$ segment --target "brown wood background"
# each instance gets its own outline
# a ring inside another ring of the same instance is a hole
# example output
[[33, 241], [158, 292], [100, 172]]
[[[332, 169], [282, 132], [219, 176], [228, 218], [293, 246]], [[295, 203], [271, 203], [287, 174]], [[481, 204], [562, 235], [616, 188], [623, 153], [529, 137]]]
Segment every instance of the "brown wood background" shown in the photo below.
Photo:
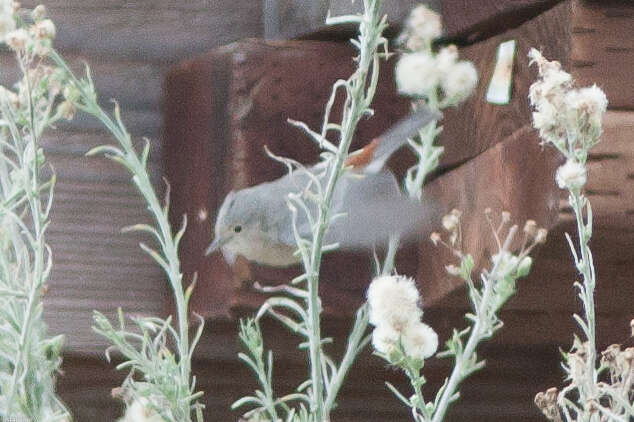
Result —
[[[45, 313], [52, 333], [67, 333], [64, 368], [58, 387], [79, 421], [112, 421], [121, 413], [119, 404], [110, 398], [110, 389], [120, 383], [123, 375], [103, 360], [104, 341], [90, 331], [92, 309], [112, 315], [117, 306], [136, 313], [165, 313], [169, 293], [160, 271], [137, 249], [138, 236], [118, 233], [121, 227], [148, 219], [141, 201], [122, 168], [101, 158], [87, 158], [82, 155], [93, 146], [109, 140], [96, 123], [84, 118], [60, 126], [60, 130], [45, 139], [45, 150], [58, 175], [57, 198], [49, 238], [56, 258]], [[486, 63], [498, 41], [517, 36], [523, 49], [533, 40], [565, 62], [570, 59], [577, 78], [586, 84], [599, 78], [616, 110], [609, 114], [607, 136], [615, 142], [603, 145], [591, 162], [592, 192], [606, 235], [596, 242], [605, 255], [605, 271], [610, 286], [599, 298], [599, 326], [623, 336], [602, 341], [623, 341], [628, 329], [613, 329], [628, 322], [632, 291], [623, 268], [627, 268], [634, 232], [621, 228], [631, 227], [632, 169], [634, 164], [630, 142], [634, 137], [631, 43], [634, 38], [618, 28], [632, 29], [632, 7], [621, 1], [603, 2], [604, 6], [577, 8], [583, 2], [554, 0], [443, 0], [435, 3], [445, 15], [447, 37], [465, 47], [461, 53], [481, 64]], [[163, 173], [163, 82], [168, 71], [182, 60], [239, 39], [265, 36], [266, 25], [276, 21], [281, 35], [311, 37], [307, 32], [316, 31], [319, 39], [342, 39], [341, 33], [324, 31], [318, 20], [300, 16], [305, 0], [52, 0], [46, 3], [58, 29], [57, 45], [78, 71], [87, 60], [104, 104], [114, 96], [120, 101], [125, 120], [134, 136], [149, 136], [152, 141], [152, 176], [158, 187]], [[482, 350], [489, 363], [486, 369], [465, 384], [463, 397], [450, 414], [448, 420], [500, 421], [543, 420], [531, 402], [535, 393], [561, 381], [556, 342], [569, 339], [573, 325], [568, 314], [576, 307], [569, 272], [554, 270], [571, 262], [561, 245], [543, 251], [538, 258], [544, 260], [535, 277], [519, 286], [522, 290], [503, 317], [508, 324], [498, 341]], [[237, 360], [236, 322], [228, 318], [209, 321], [195, 366], [210, 421], [235, 421], [239, 414], [228, 411], [231, 401], [254, 388], [253, 378]], [[402, 377], [365, 353], [342, 395], [342, 407], [335, 415], [336, 421], [409, 420], [406, 412], [382, 385], [383, 378], [402, 385]], [[464, 158], [446, 164], [449, 169], [479, 154], [496, 143], [526, 130], [527, 108], [525, 102], [506, 110], [469, 103], [464, 127], [448, 134], [458, 139], [477, 133], [478, 142], [463, 151]], [[276, 338], [277, 368], [280, 392], [288, 392], [306, 374], [302, 357], [286, 337]], [[445, 331], [459, 322], [464, 306], [458, 294], [448, 297], [441, 307], [428, 310], [427, 317]], [[448, 370], [448, 362], [432, 361], [426, 369], [432, 393]], [[9, 53], [0, 52], [0, 83], [6, 84], [18, 76]], [[337, 319], [326, 322], [327, 331], [340, 337], [350, 321]], [[388, 0], [400, 17], [412, 0]], [[563, 204], [560, 213], [563, 223], [553, 241], [562, 243], [561, 231], [569, 229]], [[528, 75], [520, 68], [521, 81], [514, 89], [519, 92], [529, 84]], [[272, 3], [282, 5], [275, 20], [270, 20]], [[213, 82], [203, 77], [196, 82], [201, 88]], [[348, 0], [332, 0], [343, 11]], [[487, 116], [486, 123], [475, 128], [480, 116]], [[479, 94], [486, 89], [486, 77], [482, 77]], [[25, 0], [24, 6], [34, 6], [38, 2]], [[522, 56], [516, 66], [526, 65]]]

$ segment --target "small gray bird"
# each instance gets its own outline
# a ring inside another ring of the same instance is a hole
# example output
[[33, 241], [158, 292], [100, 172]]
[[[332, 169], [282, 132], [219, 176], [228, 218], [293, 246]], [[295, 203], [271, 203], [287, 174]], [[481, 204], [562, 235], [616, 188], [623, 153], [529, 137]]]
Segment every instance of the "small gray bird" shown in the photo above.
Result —
[[[407, 139], [417, 134], [418, 130], [434, 120], [438, 120], [442, 115], [423, 106], [402, 120], [362, 149], [350, 155], [345, 164], [352, 169], [343, 174], [337, 183], [333, 196], [331, 215], [344, 214], [330, 225], [324, 237], [324, 244], [338, 243], [340, 249], [367, 249], [379, 245], [385, 245], [392, 234], [398, 234], [404, 237], [419, 232], [422, 225], [430, 218], [431, 208], [408, 198], [403, 194], [393, 173], [383, 167], [393, 153], [407, 143]], [[206, 251], [207, 256], [220, 248], [227, 263], [233, 265], [238, 255], [256, 263], [278, 267], [285, 267], [298, 263], [300, 259], [297, 253], [291, 213], [286, 202], [288, 194], [302, 192], [310, 182], [310, 177], [303, 171], [297, 170], [276, 180], [229, 193], [222, 203], [217, 215], [214, 240]], [[311, 228], [305, 215], [301, 210], [298, 214], [297, 228], [302, 237], [310, 238]], [[324, 162], [305, 169], [325, 182]], [[312, 214], [316, 216], [316, 205], [311, 201], [305, 201]]]

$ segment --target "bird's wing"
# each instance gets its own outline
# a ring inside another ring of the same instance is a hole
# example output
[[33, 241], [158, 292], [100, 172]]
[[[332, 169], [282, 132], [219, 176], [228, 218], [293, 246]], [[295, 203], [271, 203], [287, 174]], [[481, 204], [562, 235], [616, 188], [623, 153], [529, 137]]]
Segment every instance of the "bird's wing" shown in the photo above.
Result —
[[[425, 235], [428, 230], [430, 220], [436, 214], [433, 207], [408, 198], [400, 191], [396, 177], [388, 170], [384, 169], [374, 174], [367, 174], [352, 172], [346, 173], [338, 182], [333, 197], [331, 216], [339, 215], [331, 224], [324, 238], [324, 244], [338, 243], [340, 248], [349, 250], [366, 249], [386, 245], [391, 234], [399, 234], [402, 239], [413, 239]], [[271, 240], [288, 246], [295, 246], [296, 242], [292, 224], [292, 215], [285, 204], [277, 204], [266, 212], [268, 227], [263, 228], [271, 235]], [[298, 172], [277, 180], [266, 190], [266, 194], [284, 198], [290, 193], [297, 193], [309, 183], [309, 177]], [[298, 208], [297, 221], [297, 231], [304, 239], [310, 239], [312, 229], [304, 211]], [[313, 217], [317, 218], [317, 208], [312, 201], [306, 200], [305, 202]], [[263, 204], [273, 204], [269, 199]]]
[[324, 240], [329, 243], [338, 243], [341, 249], [370, 249], [376, 246], [383, 246], [387, 244], [390, 235], [397, 234], [403, 239], [417, 239], [425, 235], [431, 226], [430, 222], [437, 213], [431, 202], [422, 204], [403, 195], [393, 174], [387, 170], [383, 170], [378, 173], [367, 175], [360, 179], [356, 179], [351, 176], [346, 177], [345, 182], [336, 194], [333, 212], [346, 214], [332, 222]]

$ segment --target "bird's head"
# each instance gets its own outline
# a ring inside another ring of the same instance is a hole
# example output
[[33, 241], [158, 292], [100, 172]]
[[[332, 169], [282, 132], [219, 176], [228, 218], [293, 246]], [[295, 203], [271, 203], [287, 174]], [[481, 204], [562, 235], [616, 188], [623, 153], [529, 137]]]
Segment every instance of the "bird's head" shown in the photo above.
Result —
[[233, 264], [245, 245], [249, 243], [249, 238], [254, 234], [259, 224], [256, 217], [257, 211], [257, 204], [250, 200], [245, 189], [240, 191], [232, 191], [227, 195], [218, 211], [214, 232], [214, 239], [206, 251], [206, 256], [220, 249], [225, 259], [229, 264]]

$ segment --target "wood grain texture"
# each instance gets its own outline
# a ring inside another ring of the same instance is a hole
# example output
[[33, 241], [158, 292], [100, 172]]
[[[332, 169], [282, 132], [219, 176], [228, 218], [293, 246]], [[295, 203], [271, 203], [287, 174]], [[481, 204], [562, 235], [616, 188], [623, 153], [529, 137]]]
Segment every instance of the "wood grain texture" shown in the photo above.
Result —
[[580, 0], [574, 0], [572, 4], [572, 18], [570, 23], [571, 39], [570, 64], [572, 73], [579, 84], [584, 85], [598, 84], [605, 92], [608, 98], [610, 108], [634, 110], [634, 79], [631, 74], [634, 67], [634, 4], [626, 1], [612, 1], [592, 2]]
[[446, 37], [454, 41], [471, 43], [485, 39], [516, 27], [552, 7], [563, 0], [481, 0], [477, 1], [469, 0], [441, 0], [441, 9]]
[[[444, 129], [440, 140], [445, 149], [445, 153], [441, 160], [441, 167], [453, 167], [483, 152], [512, 134], [517, 130], [531, 123], [531, 112], [527, 98], [528, 88], [535, 79], [536, 71], [534, 67], [529, 67], [527, 55], [531, 47], [539, 46], [546, 57], [560, 60], [564, 68], [568, 68], [568, 51], [570, 39], [567, 27], [570, 17], [570, 3], [564, 2], [533, 19], [512, 30], [460, 50], [461, 57], [471, 60], [476, 66], [479, 76], [478, 85], [472, 97], [462, 105], [456, 108], [446, 110], [443, 122]], [[485, 102], [486, 91], [495, 66], [496, 51], [499, 44], [510, 39], [517, 39], [517, 48], [514, 66], [511, 102], [507, 105], [495, 105]]]
[[[273, 40], [301, 38], [306, 39], [336, 39], [345, 40], [355, 35], [355, 28], [348, 25], [340, 25], [332, 27], [326, 27], [325, 22], [328, 10], [332, 16], [338, 16], [361, 13], [363, 9], [363, 3], [346, 0], [258, 0], [263, 3], [264, 23], [264, 35], [266, 39]], [[383, 4], [382, 13], [386, 14], [393, 30], [398, 30], [413, 7], [424, 2], [437, 11], [441, 0], [427, 0], [423, 1], [411, 0], [392, 0]]]
[[[330, 93], [330, 85], [339, 78], [346, 78], [353, 70], [352, 49], [345, 44], [309, 41], [293, 42], [266, 42], [250, 40], [220, 49], [210, 55], [188, 62], [174, 70], [167, 82], [168, 108], [166, 124], [166, 152], [168, 177], [182, 190], [172, 216], [174, 222], [184, 213], [195, 216], [204, 211], [206, 218], [195, 223], [198, 229], [185, 235], [183, 258], [186, 270], [200, 268], [198, 285], [200, 300], [194, 299], [193, 306], [196, 311], [207, 316], [227, 314], [232, 307], [250, 306], [263, 300], [248, 289], [243, 289], [237, 272], [231, 273], [220, 256], [204, 258], [202, 253], [210, 241], [217, 208], [228, 191], [275, 179], [284, 174], [284, 167], [265, 156], [264, 145], [268, 146], [273, 153], [293, 158], [307, 164], [317, 161], [319, 151], [301, 132], [286, 123], [287, 118], [299, 119], [314, 127], [320, 124], [324, 106]], [[349, 298], [340, 292], [364, 288], [371, 276], [371, 261], [368, 255], [334, 254], [324, 260], [324, 295], [331, 297], [330, 306], [335, 310], [350, 313], [351, 306], [339, 306]], [[390, 62], [384, 68], [375, 105], [376, 117], [362, 122], [352, 148], [356, 149], [371, 140], [408, 111], [408, 102], [394, 93]], [[250, 269], [254, 281], [277, 283], [299, 272], [298, 267], [287, 270], [275, 270], [252, 265]], [[413, 162], [405, 150], [397, 167], [403, 170]], [[338, 101], [332, 115], [337, 117], [342, 103]], [[307, 80], [305, 76], [316, 73], [321, 77]], [[351, 269], [343, 273], [339, 270], [344, 263]], [[414, 271], [416, 254], [408, 266]], [[191, 184], [192, 177], [200, 182]]]
[[[620, 337], [626, 336], [627, 323], [632, 317], [632, 299], [634, 292], [629, 268], [633, 259], [631, 246], [634, 241], [634, 232], [630, 229], [634, 224], [634, 214], [631, 210], [634, 199], [634, 179], [631, 172], [634, 167], [634, 112], [623, 112], [609, 111], [604, 117], [604, 132], [601, 142], [592, 150], [588, 165], [589, 171], [586, 193], [592, 205], [594, 220], [593, 237], [591, 243], [597, 275], [596, 304], [602, 342], [618, 342]], [[531, 275], [519, 283], [519, 292], [504, 308], [509, 312], [533, 312], [536, 316], [534, 321], [542, 327], [534, 334], [539, 338], [555, 340], [562, 326], [571, 330], [575, 328], [570, 315], [580, 310], [580, 304], [572, 282], [579, 280], [564, 234], [569, 233], [576, 240], [576, 228], [564, 192], [560, 191], [558, 224], [550, 230], [548, 242], [536, 254]], [[444, 309], [465, 309], [465, 298], [461, 291], [444, 298], [438, 305]], [[544, 188], [555, 187], [552, 172], [541, 183]], [[541, 160], [544, 153], [538, 153], [530, 159]]]
[[[180, 2], [171, 0], [152, 1], [148, 0], [118, 1], [92, 1], [85, 2], [73, 0], [69, 2], [57, 1], [46, 3], [58, 28], [57, 47], [65, 51], [73, 50], [92, 57], [100, 56], [167, 63], [249, 36], [257, 36], [262, 33], [261, 2], [251, 0], [200, 0]], [[30, 0], [22, 3], [30, 7], [37, 5], [37, 1]]]
[[[552, 176], [560, 160], [552, 150], [542, 154], [538, 138], [531, 127], [524, 127], [494, 147], [452, 171], [440, 176], [426, 187], [425, 196], [440, 202], [445, 210], [457, 209], [462, 212], [463, 251], [473, 254], [477, 269], [489, 267], [489, 257], [497, 252], [491, 230], [484, 216], [485, 208], [491, 208], [494, 218], [499, 220], [502, 211], [510, 211], [514, 223], [522, 227], [527, 218], [535, 220], [539, 226], [549, 228], [557, 221], [560, 193], [552, 183]], [[448, 276], [444, 266], [455, 261], [450, 252], [441, 247], [436, 248], [426, 239], [420, 246], [418, 281], [427, 305], [432, 305], [444, 298], [453, 290], [463, 285], [460, 279]], [[435, 225], [441, 231], [441, 225], [439, 220]]]
[[[133, 234], [121, 234], [119, 229], [130, 224], [149, 221], [143, 202], [131, 184], [129, 175], [123, 168], [104, 159], [84, 157], [85, 152], [96, 145], [113, 142], [96, 120], [79, 115], [73, 122], [63, 122], [43, 140], [45, 151], [57, 173], [57, 191], [49, 237], [55, 261], [46, 302], [46, 319], [52, 333], [67, 334], [67, 350], [79, 353], [97, 353], [106, 347], [105, 341], [92, 332], [92, 310], [97, 309], [111, 316], [118, 306], [134, 313], [163, 315], [167, 308], [166, 300], [169, 289], [160, 270], [138, 249], [138, 242], [152, 240]], [[162, 83], [167, 69], [175, 62], [189, 55], [245, 37], [262, 35], [261, 3], [250, 0], [193, 0], [184, 2], [171, 0], [86, 0], [53, 0], [45, 3], [57, 26], [56, 46], [68, 60], [72, 68], [82, 74], [84, 61], [89, 63], [101, 102], [107, 109], [111, 108], [110, 100], [115, 97], [121, 106], [123, 118], [138, 145], [143, 141], [138, 136], [149, 136], [152, 140], [150, 171], [155, 186], [163, 192], [162, 133], [161, 107], [163, 103]], [[13, 60], [5, 50], [0, 53], [0, 84], [10, 84], [19, 76]], [[41, 2], [29, 0], [21, 2], [26, 7], [32, 7]]]
[[[558, 367], [557, 348], [538, 346], [514, 347], [489, 346], [483, 348], [481, 356], [487, 359], [487, 367], [464, 383], [459, 401], [453, 405], [447, 420], [493, 421], [498, 422], [516, 420], [539, 422], [542, 417], [531, 401], [535, 393], [559, 382], [562, 373]], [[384, 385], [385, 379], [404, 391], [409, 391], [405, 378], [401, 373], [386, 367], [381, 360], [366, 350], [352, 369], [340, 396], [340, 405], [332, 415], [338, 421], [350, 422], [373, 421], [403, 421], [410, 417], [406, 409]], [[101, 357], [66, 355], [63, 363], [64, 373], [58, 380], [58, 391], [71, 408], [77, 421], [105, 422], [115, 420], [122, 412], [120, 403], [110, 397], [111, 388], [121, 383], [124, 374], [117, 371]], [[230, 405], [236, 398], [251, 393], [256, 386], [251, 372], [232, 355], [229, 359], [198, 358], [193, 362], [193, 369], [197, 376], [197, 386], [205, 392], [202, 401], [205, 405], [205, 420], [237, 421], [240, 413], [230, 411]], [[275, 391], [284, 394], [293, 390], [307, 375], [302, 355], [292, 345], [293, 357], [286, 358], [283, 348], [290, 339], [286, 333], [272, 346], [275, 353]], [[426, 362], [425, 375], [428, 381], [424, 392], [430, 396], [449, 372], [449, 360], [432, 359]], [[216, 335], [216, 342], [231, 344], [233, 353], [238, 351], [233, 325], [222, 324]], [[270, 335], [272, 327], [264, 321], [264, 332]], [[534, 375], [544, 373], [543, 377]]]
[[[150, 220], [142, 200], [125, 171], [117, 164], [101, 157], [84, 157], [85, 152], [97, 145], [111, 142], [110, 138], [99, 132], [54, 132], [41, 141], [50, 164], [55, 170], [57, 181], [51, 219], [52, 223], [47, 232], [55, 263], [49, 281], [50, 287], [45, 297], [45, 318], [53, 334], [67, 334], [66, 348], [76, 352], [95, 353], [107, 347], [105, 340], [96, 336], [91, 330], [93, 310], [98, 310], [113, 318], [119, 306], [128, 311], [141, 314], [161, 314], [165, 308], [164, 298], [167, 287], [160, 269], [138, 248], [138, 242], [152, 240], [137, 234], [120, 234], [122, 227]], [[161, 166], [156, 162], [161, 158], [154, 153], [149, 167], [156, 185], [160, 186]], [[159, 152], [156, 141], [152, 151]]]

